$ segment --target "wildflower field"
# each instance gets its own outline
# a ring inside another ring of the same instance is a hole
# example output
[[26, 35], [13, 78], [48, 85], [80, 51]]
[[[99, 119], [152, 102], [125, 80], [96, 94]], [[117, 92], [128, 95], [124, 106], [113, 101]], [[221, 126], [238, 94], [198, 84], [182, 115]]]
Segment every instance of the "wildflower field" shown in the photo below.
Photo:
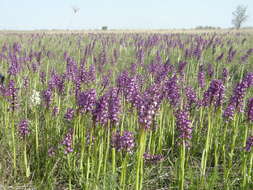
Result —
[[118, 189], [123, 190], [188, 189], [204, 190], [253, 189], [253, 32], [235, 33], [224, 32], [216, 33], [170, 33], [69, 33], [63, 34], [35, 33], [0, 33], [0, 72], [4, 77], [0, 84], [0, 189], [68, 189], [103, 190]]

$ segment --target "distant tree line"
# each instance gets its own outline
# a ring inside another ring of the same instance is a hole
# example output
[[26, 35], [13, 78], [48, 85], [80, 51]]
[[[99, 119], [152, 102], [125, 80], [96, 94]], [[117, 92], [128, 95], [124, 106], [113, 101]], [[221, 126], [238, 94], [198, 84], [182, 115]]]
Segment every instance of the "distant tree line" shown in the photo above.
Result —
[[198, 26], [194, 28], [197, 30], [214, 30], [221, 29], [221, 27], [205, 26]]
[[[233, 28], [234, 28], [238, 30], [238, 29], [242, 28], [242, 26], [247, 20], [249, 16], [247, 13], [247, 6], [242, 5], [238, 5], [234, 11], [232, 13], [232, 22]], [[199, 30], [214, 30], [221, 29], [220, 27], [206, 26], [198, 26], [194, 29]]]
[[108, 30], [108, 26], [102, 26], [101, 29], [105, 31]]

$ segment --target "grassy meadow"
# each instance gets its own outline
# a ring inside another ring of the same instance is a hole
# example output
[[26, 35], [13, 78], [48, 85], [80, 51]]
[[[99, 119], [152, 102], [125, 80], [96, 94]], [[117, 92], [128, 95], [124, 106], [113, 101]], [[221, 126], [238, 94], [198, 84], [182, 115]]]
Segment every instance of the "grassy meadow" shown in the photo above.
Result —
[[172, 189], [187, 190], [248, 190], [253, 189], [253, 36], [252, 30], [240, 31], [108, 31], [104, 32], [92, 31], [21, 32], [5, 31], [0, 32], [0, 73], [4, 78], [0, 84], [0, 189], [40, 189], [131, 190], [168, 190]]

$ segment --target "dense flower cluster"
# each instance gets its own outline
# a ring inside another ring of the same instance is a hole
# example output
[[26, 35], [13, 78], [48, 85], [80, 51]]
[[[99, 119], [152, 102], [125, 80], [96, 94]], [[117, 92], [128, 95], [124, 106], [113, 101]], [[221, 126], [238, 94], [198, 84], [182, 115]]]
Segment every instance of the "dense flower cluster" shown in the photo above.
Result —
[[75, 63], [74, 59], [68, 56], [66, 58], [67, 65], [66, 63], [66, 70], [65, 74], [67, 79], [70, 80], [75, 81], [75, 80], [78, 76], [77, 74], [79, 73], [78, 66], [76, 62]]
[[52, 112], [52, 114], [54, 117], [58, 115], [59, 112], [59, 108], [56, 106], [54, 106]]
[[176, 123], [179, 134], [179, 138], [181, 138], [188, 146], [188, 139], [189, 141], [192, 137], [192, 133], [191, 120], [189, 118], [189, 113], [187, 111], [183, 110], [179, 110], [175, 113], [176, 119]]
[[96, 101], [96, 91], [95, 89], [91, 89], [89, 90], [88, 90], [84, 92], [80, 92], [77, 97], [77, 104], [79, 108], [78, 111], [82, 113], [89, 112], [91, 112], [94, 108]]
[[222, 81], [225, 82], [227, 81], [229, 74], [227, 69], [225, 68], [223, 68], [222, 75]]
[[137, 77], [130, 77], [127, 72], [122, 72], [117, 79], [117, 85], [120, 91], [121, 92], [122, 92], [124, 96], [127, 101], [133, 103], [134, 99], [136, 95], [139, 91], [139, 87]]
[[199, 87], [202, 88], [206, 87], [205, 86], [205, 74], [203, 70], [203, 65], [201, 65], [199, 69], [198, 78]]
[[121, 111], [121, 101], [119, 95], [119, 89], [117, 88], [111, 88], [102, 96], [96, 101], [95, 108], [92, 112], [93, 116], [93, 121], [97, 123], [102, 123], [100, 124], [104, 125], [108, 124], [108, 121], [110, 121], [112, 125], [118, 125], [119, 121], [119, 115]]
[[18, 88], [15, 88], [15, 83], [12, 79], [9, 83], [7, 90], [5, 92], [5, 96], [9, 97], [8, 98], [8, 100], [10, 104], [10, 109], [13, 113], [15, 111], [19, 104], [18, 103]]
[[122, 136], [120, 132], [117, 132], [112, 135], [112, 139], [111, 142], [113, 147], [118, 151], [122, 151], [131, 152], [134, 147], [135, 143], [134, 142], [134, 138], [133, 133], [128, 131], [124, 131], [123, 133], [122, 131]]
[[225, 109], [223, 113], [223, 117], [227, 118], [228, 120], [232, 120], [234, 118], [235, 110], [236, 112], [234, 104], [229, 104], [231, 105], [228, 105], [226, 109]]
[[81, 83], [85, 83], [86, 84], [91, 82], [95, 80], [96, 76], [95, 66], [93, 65], [94, 64], [90, 65], [89, 69], [86, 69], [84, 64], [81, 64], [78, 75], [78, 77], [81, 82]]
[[19, 62], [18, 58], [16, 54], [12, 54], [14, 55], [10, 55], [10, 65], [8, 70], [8, 74], [11, 76], [15, 76], [20, 72], [21, 68], [21, 66]]
[[56, 89], [59, 94], [63, 94], [64, 92], [65, 86], [64, 82], [65, 84], [65, 76], [63, 75], [59, 75], [54, 72], [53, 71], [50, 81], [48, 83], [49, 88], [52, 89]]
[[168, 76], [168, 74], [173, 72], [174, 68], [174, 66], [170, 63], [170, 59], [166, 59], [168, 60], [164, 63], [166, 64], [162, 64], [162, 68], [161, 69], [157, 74], [155, 79], [155, 83], [160, 83], [165, 80], [166, 80], [166, 79]]
[[20, 122], [18, 126], [18, 130], [19, 134], [22, 138], [24, 138], [30, 133], [28, 120], [25, 119], [21, 121]]
[[100, 97], [96, 102], [95, 108], [92, 112], [93, 117], [93, 121], [96, 123], [101, 123], [103, 125], [107, 124], [108, 120], [108, 103], [109, 99], [107, 95], [104, 95]]
[[49, 88], [47, 89], [42, 92], [42, 97], [44, 101], [46, 109], [47, 107], [47, 110], [50, 106], [52, 102], [53, 96], [52, 98], [53, 95], [52, 90]]
[[223, 99], [224, 95], [225, 88], [222, 81], [214, 79], [215, 80], [212, 80], [209, 88], [205, 92], [203, 96], [202, 105], [207, 106], [214, 105], [216, 107], [221, 106], [222, 104]]
[[230, 62], [228, 63], [232, 62], [232, 61], [234, 58], [237, 52], [237, 50], [233, 50], [233, 47], [230, 47], [229, 52], [228, 50], [227, 62]]
[[253, 98], [250, 98], [248, 101], [247, 111], [247, 115], [248, 121], [251, 121], [252, 123], [253, 119]]
[[180, 98], [180, 90], [178, 82], [178, 79], [176, 75], [172, 77], [165, 82], [164, 86], [165, 96], [169, 101], [172, 106], [177, 106], [179, 102]]
[[249, 49], [248, 50], [243, 56], [240, 57], [242, 58], [240, 58], [243, 63], [247, 62], [249, 58], [253, 52], [253, 48]]
[[64, 116], [64, 118], [68, 120], [69, 121], [71, 121], [73, 119], [74, 115], [74, 109], [70, 108], [67, 108], [67, 110]]
[[187, 100], [187, 107], [190, 109], [192, 105], [197, 103], [198, 101], [198, 99], [196, 93], [192, 87], [186, 87], [185, 89], [185, 93]]
[[181, 74], [182, 74], [185, 68], [188, 63], [189, 62], [184, 61], [180, 61], [178, 64], [178, 73]]
[[148, 163], [155, 164], [164, 160], [164, 157], [161, 155], [155, 155], [147, 153], [144, 153], [143, 156], [145, 162]]
[[108, 107], [108, 118], [111, 122], [112, 124], [117, 125], [119, 124], [121, 109], [121, 100], [119, 96], [119, 92], [118, 88], [111, 88], [108, 93], [109, 98]]
[[201, 57], [202, 53], [202, 49], [200, 45], [200, 43], [199, 43], [194, 47], [192, 49], [192, 56], [196, 58], [198, 61]]
[[246, 73], [248, 74], [243, 78], [242, 83], [245, 83], [246, 88], [249, 88], [253, 86], [253, 72], [248, 72], [250, 73]]
[[227, 107], [224, 111], [223, 116], [228, 119], [232, 120], [234, 116], [236, 110], [237, 111], [242, 112], [243, 110], [243, 105], [245, 94], [246, 96], [247, 89], [253, 85], [253, 73], [248, 73], [242, 80], [242, 81], [238, 83], [234, 89], [233, 94], [230, 99]]
[[159, 108], [161, 103], [163, 99], [163, 87], [158, 84], [154, 84], [146, 90], [142, 96], [138, 98], [140, 98], [137, 104], [138, 115], [138, 119], [141, 126], [142, 127], [146, 129], [150, 129], [156, 113]]
[[245, 150], [248, 152], [252, 151], [251, 150], [252, 145], [253, 147], [253, 136], [250, 137], [249, 136], [246, 142], [246, 145]]
[[23, 87], [24, 89], [28, 89], [29, 87], [29, 78], [28, 77], [24, 77], [23, 80]]
[[72, 144], [73, 138], [73, 129], [69, 129], [69, 130], [65, 136], [64, 139], [61, 144], [65, 146], [64, 154], [67, 154], [73, 152], [73, 148]]

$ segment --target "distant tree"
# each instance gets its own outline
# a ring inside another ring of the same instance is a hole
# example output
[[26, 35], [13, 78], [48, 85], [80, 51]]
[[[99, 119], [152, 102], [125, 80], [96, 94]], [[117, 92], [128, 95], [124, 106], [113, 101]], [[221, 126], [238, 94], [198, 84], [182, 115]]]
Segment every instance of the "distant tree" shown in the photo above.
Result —
[[108, 27], [106, 26], [102, 26], [102, 30], [105, 30], [103, 31], [108, 30]]
[[208, 26], [201, 26], [201, 25], [194, 28], [197, 30], [217, 30], [222, 29], [220, 27]]
[[233, 16], [232, 23], [236, 29], [240, 29], [242, 25], [247, 19], [248, 18], [247, 11], [247, 6], [239, 5], [235, 8], [237, 9], [232, 13]]

